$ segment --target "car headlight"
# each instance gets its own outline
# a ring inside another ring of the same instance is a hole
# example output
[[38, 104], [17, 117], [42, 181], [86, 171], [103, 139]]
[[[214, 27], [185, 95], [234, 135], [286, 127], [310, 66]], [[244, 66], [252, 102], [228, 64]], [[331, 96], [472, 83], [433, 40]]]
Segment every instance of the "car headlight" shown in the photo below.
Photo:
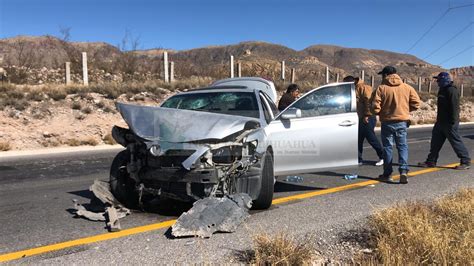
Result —
[[160, 145], [152, 145], [149, 150], [150, 151], [150, 155], [151, 154], [154, 156], [159, 156], [161, 153], [161, 149]]

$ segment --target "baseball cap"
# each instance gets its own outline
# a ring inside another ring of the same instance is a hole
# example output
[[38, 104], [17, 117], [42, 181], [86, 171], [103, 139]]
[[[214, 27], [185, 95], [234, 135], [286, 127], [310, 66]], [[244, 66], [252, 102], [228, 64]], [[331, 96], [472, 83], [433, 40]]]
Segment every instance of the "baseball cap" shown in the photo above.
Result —
[[378, 72], [379, 76], [380, 74], [384, 74], [388, 75], [397, 73], [397, 71], [395, 67], [391, 66], [385, 66], [382, 71]]
[[444, 72], [440, 72], [438, 75], [433, 77], [434, 79], [441, 80], [451, 80], [451, 78], [449, 74], [450, 73]]

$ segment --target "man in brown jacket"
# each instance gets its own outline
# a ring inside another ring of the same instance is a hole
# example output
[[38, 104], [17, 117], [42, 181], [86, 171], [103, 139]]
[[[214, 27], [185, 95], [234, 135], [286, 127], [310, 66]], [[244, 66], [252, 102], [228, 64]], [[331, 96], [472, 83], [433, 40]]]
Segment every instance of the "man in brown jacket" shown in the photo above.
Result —
[[347, 76], [342, 80], [345, 82], [354, 82], [355, 84], [356, 93], [357, 113], [359, 118], [358, 139], [358, 151], [359, 165], [362, 165], [363, 161], [362, 155], [363, 153], [363, 145], [365, 138], [376, 152], [379, 159], [375, 164], [377, 166], [383, 165], [383, 152], [382, 147], [374, 131], [376, 120], [375, 116], [371, 112], [370, 100], [372, 93], [372, 87], [364, 83], [364, 81], [359, 79], [352, 76]]
[[392, 147], [395, 142], [399, 156], [399, 161], [400, 183], [407, 184], [408, 162], [407, 129], [410, 118], [409, 113], [418, 109], [420, 105], [420, 99], [414, 88], [402, 82], [401, 78], [396, 73], [396, 69], [391, 66], [387, 66], [377, 74], [382, 74], [382, 83], [373, 94], [371, 100], [373, 113], [379, 115], [382, 124], [381, 135], [383, 148], [384, 166], [384, 170], [383, 174], [379, 176], [380, 180], [391, 181], [391, 175], [393, 171], [392, 164], [393, 157], [392, 154]]

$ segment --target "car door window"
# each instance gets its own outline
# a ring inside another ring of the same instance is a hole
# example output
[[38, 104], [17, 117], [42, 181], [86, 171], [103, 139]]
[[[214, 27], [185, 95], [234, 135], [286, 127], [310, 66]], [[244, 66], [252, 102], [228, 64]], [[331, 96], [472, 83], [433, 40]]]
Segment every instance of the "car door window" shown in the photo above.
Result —
[[345, 113], [351, 112], [351, 84], [343, 84], [341, 85], [326, 87], [316, 90], [304, 96], [300, 99], [290, 106], [301, 110], [302, 117], [312, 117]]
[[278, 115], [279, 111], [277, 107], [274, 102], [273, 102], [269, 96], [264, 93], [260, 94], [263, 95], [263, 96], [266, 100], [270, 107], [274, 117], [276, 117]]
[[264, 99], [261, 94], [260, 96], [261, 104], [262, 106], [265, 119], [268, 122], [266, 123], [270, 123], [272, 120], [273, 119], [270, 113], [270, 110], [268, 108], [266, 102], [265, 104], [265, 99]]

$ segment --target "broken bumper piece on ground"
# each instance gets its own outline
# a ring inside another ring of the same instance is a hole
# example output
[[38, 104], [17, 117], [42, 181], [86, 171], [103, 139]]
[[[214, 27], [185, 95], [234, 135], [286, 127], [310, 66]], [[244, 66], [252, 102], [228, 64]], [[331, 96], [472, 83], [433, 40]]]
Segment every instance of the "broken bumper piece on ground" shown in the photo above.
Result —
[[91, 201], [86, 207], [83, 205], [78, 203], [77, 200], [73, 200], [75, 209], [74, 214], [78, 217], [82, 217], [92, 221], [106, 221], [108, 230], [111, 232], [121, 231], [119, 219], [120, 219], [130, 214], [130, 210], [126, 208], [119, 202], [115, 198], [111, 193], [109, 183], [103, 181], [95, 180], [90, 189], [93, 193], [95, 197]]
[[183, 213], [172, 227], [172, 236], [177, 237], [196, 236], [204, 238], [208, 238], [215, 232], [234, 232], [237, 228], [249, 215], [248, 211], [252, 205], [252, 201], [249, 195], [241, 193], [218, 198], [216, 197], [210, 197], [199, 200], [194, 203], [192, 208], [187, 212]]

